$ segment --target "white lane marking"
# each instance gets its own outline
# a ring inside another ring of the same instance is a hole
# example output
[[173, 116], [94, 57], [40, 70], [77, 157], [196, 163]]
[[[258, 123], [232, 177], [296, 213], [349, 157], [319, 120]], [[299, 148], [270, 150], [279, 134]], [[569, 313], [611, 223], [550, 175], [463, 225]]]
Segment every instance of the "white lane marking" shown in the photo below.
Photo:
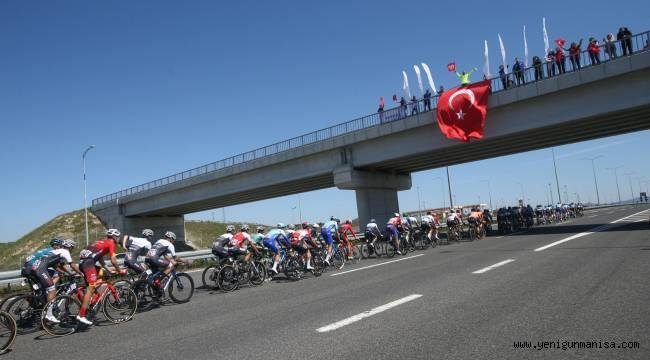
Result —
[[649, 210], [645, 210], [625, 217], [614, 221], [608, 224], [603, 225], [590, 230], [586, 232], [575, 234], [566, 238], [549, 244], [541, 247], [534, 250], [535, 252], [542, 251], [546, 249], [584, 236], [592, 234], [592, 233], [602, 231], [620, 225], [619, 223], [625, 221], [629, 218], [642, 213]]
[[650, 211], [650, 209], [646, 209], [646, 210], [641, 211], [625, 217], [614, 221], [611, 223], [616, 223], [624, 221], [629, 219], [630, 218], [637, 216], [641, 214], [648, 214]]
[[515, 259], [508, 259], [506, 260], [505, 260], [487, 267], [481, 269], [473, 272], [471, 273], [475, 274], [481, 274], [498, 267], [502, 266], [511, 262], [515, 261]]
[[186, 271], [183, 272], [187, 273], [191, 273], [200, 272], [204, 270], [203, 267], [202, 269], [198, 269]]
[[592, 218], [598, 216], [596, 215], [592, 215], [588, 216], [588, 218]]
[[344, 274], [353, 272], [367, 269], [375, 267], [392, 263], [411, 259], [416, 258], [420, 256], [424, 256], [426, 254], [420, 254], [412, 256], [411, 256], [395, 260], [388, 261], [381, 263], [367, 266], [359, 268], [332, 274], [329, 276], [338, 276]]
[[504, 237], [502, 236], [499, 236], [497, 237], [494, 238], [497, 239]]
[[423, 296], [419, 294], [413, 294], [408, 296], [374, 308], [368, 311], [365, 311], [359, 314], [350, 317], [325, 326], [316, 329], [316, 331], [322, 333], [331, 331], [345, 326], [361, 320], [368, 317], [375, 315], [400, 305], [412, 301]]

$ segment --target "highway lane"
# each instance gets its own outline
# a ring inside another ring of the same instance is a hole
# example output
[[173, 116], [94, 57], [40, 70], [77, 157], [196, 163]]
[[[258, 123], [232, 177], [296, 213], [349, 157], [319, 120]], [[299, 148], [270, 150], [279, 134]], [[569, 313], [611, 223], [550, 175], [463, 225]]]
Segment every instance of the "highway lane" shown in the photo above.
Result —
[[[649, 358], [647, 333], [650, 313], [644, 306], [650, 289], [648, 260], [650, 240], [647, 222], [627, 224], [577, 238], [538, 252], [533, 250], [647, 209], [631, 206], [598, 210], [563, 224], [539, 227], [526, 233], [446, 246], [391, 259], [401, 261], [382, 265], [386, 260], [369, 260], [344, 268], [360, 270], [333, 276], [332, 271], [317, 279], [307, 279], [295, 283], [279, 281], [227, 294], [198, 290], [191, 303], [166, 306], [137, 316], [133, 321], [117, 326], [98, 326], [88, 331], [63, 338], [48, 339], [37, 334], [18, 337], [12, 352], [2, 358], [28, 359], [46, 353], [66, 354], [69, 359], [88, 358], [89, 345], [101, 339], [111, 345], [110, 350], [97, 354], [98, 359], [129, 358], [146, 359], [173, 356], [199, 359], [281, 357], [292, 359], [340, 357], [351, 358], [513, 358]], [[558, 339], [580, 341], [591, 340], [640, 341], [641, 350], [529, 350], [513, 349], [513, 341], [554, 341]], [[319, 333], [318, 329], [410, 296], [411, 300], [330, 331]], [[479, 274], [473, 272], [509, 259], [514, 260]]]

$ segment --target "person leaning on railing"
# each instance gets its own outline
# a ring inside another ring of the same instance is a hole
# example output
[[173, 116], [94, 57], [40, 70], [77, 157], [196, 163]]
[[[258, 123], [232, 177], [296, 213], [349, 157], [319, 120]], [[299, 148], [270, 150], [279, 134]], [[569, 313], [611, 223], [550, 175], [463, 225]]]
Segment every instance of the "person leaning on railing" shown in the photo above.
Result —
[[537, 81], [543, 79], [542, 61], [541, 60], [538, 56], [534, 56], [532, 62], [533, 68], [534, 66], [534, 71], [535, 81]]
[[605, 50], [610, 60], [616, 58], [617, 56], [617, 51], [615, 41], [616, 43], [616, 39], [612, 33], [609, 33], [603, 41], [604, 42]]
[[632, 46], [632, 34], [630, 30], [626, 27], [621, 27], [618, 32], [617, 35], [617, 40], [619, 40], [621, 44], [623, 56], [627, 55], [631, 55], [633, 53]]
[[600, 47], [598, 43], [598, 40], [593, 37], [589, 39], [589, 44], [587, 49], [588, 51], [591, 62], [591, 66], [592, 65], [600, 64]]

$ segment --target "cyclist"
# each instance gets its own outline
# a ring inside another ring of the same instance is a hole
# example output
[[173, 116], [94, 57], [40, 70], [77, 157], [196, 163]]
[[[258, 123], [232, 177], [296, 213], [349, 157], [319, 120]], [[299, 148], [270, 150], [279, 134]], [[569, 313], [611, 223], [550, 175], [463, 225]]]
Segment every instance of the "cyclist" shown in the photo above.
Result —
[[370, 221], [366, 226], [364, 234], [364, 237], [369, 246], [374, 250], [375, 250], [375, 242], [382, 237], [382, 234], [377, 224], [375, 219], [370, 219]]
[[[46, 292], [48, 301], [52, 300], [56, 295], [56, 284], [59, 279], [58, 273], [69, 273], [67, 266], [77, 273], [82, 274], [77, 264], [73, 263], [69, 250], [73, 248], [76, 244], [73, 240], [69, 239], [62, 240], [55, 237], [50, 243], [50, 247], [38, 251], [27, 259], [21, 272], [24, 276], [37, 281]], [[45, 319], [51, 322], [56, 323], [61, 322], [52, 315], [52, 307], [48, 307]]]
[[[145, 260], [146, 262], [154, 273], [161, 271], [165, 276], [170, 274], [173, 270], [175, 265], [178, 263], [186, 263], [185, 259], [176, 256], [175, 246], [176, 236], [173, 232], [167, 231], [162, 238], [156, 241], [148, 252]], [[160, 277], [156, 276], [153, 280], [153, 284], [158, 288], [161, 284]]]
[[402, 217], [405, 221], [404, 222], [404, 226], [405, 230], [407, 233], [407, 237], [409, 240], [413, 240], [412, 239], [414, 232], [419, 226], [417, 218], [413, 216], [408, 215], [410, 214], [403, 213]]
[[483, 222], [486, 232], [486, 234], [492, 231], [492, 222], [493, 220], [491, 212], [489, 209], [484, 209], [483, 212]]
[[325, 222], [321, 228], [321, 235], [325, 241], [327, 247], [326, 249], [327, 253], [325, 263], [329, 265], [329, 260], [331, 257], [333, 248], [334, 238], [338, 235], [338, 231], [339, 225], [338, 221], [332, 216], [329, 221]]
[[353, 255], [351, 242], [348, 238], [348, 234], [352, 235], [356, 242], [358, 239], [353, 229], [351, 220], [348, 218], [340, 228], [339, 231], [340, 238], [344, 246], [346, 246], [348, 255], [348, 259], [354, 259]]
[[139, 275], [145, 272], [144, 266], [138, 262], [138, 256], [145, 256], [151, 248], [151, 240], [154, 234], [151, 229], [143, 229], [141, 235], [145, 238], [134, 237], [126, 234], [122, 239], [121, 245], [126, 251], [124, 261], [125, 265], [133, 270]]
[[389, 219], [386, 225], [386, 231], [389, 237], [389, 241], [392, 240], [395, 246], [396, 252], [397, 254], [402, 255], [402, 254], [399, 250], [399, 230], [402, 225], [402, 220], [399, 213], [394, 213], [393, 217]]
[[263, 240], [263, 244], [274, 254], [274, 264], [270, 270], [277, 274], [278, 274], [277, 267], [281, 258], [280, 253], [280, 248], [281, 244], [290, 248], [290, 244], [283, 229], [286, 226], [282, 223], [278, 223], [275, 229], [271, 229], [266, 235]]
[[107, 267], [104, 261], [104, 256], [109, 255], [113, 268], [117, 270], [121, 274], [126, 274], [126, 269], [119, 267], [115, 252], [116, 244], [119, 240], [120, 234], [119, 230], [115, 229], [108, 229], [106, 233], [107, 238], [99, 240], [83, 249], [80, 253], [80, 270], [83, 272], [87, 287], [79, 313], [76, 318], [80, 322], [86, 325], [94, 324], [86, 318], [86, 312], [93, 294], [98, 283], [97, 272], [99, 268], [95, 265], [98, 261], [100, 266], [110, 273], [116, 273], [113, 269]]
[[[421, 217], [421, 224], [420, 226], [422, 231], [428, 239], [432, 242], [436, 242], [440, 239], [437, 234], [437, 219], [433, 215], [431, 211], [428, 211], [425, 215]], [[435, 240], [433, 239], [435, 235]]]
[[250, 228], [248, 224], [241, 224], [240, 227], [240, 231], [233, 235], [230, 244], [232, 248], [231, 251], [235, 254], [244, 256], [243, 263], [249, 264], [251, 257], [251, 253], [247, 250], [250, 245], [257, 254], [258, 252], [257, 248], [253, 244], [251, 236], [248, 232]]
[[460, 225], [460, 219], [457, 213], [452, 209], [450, 212], [447, 216], [446, 221], [447, 225], [450, 230]]
[[263, 246], [262, 241], [263, 241], [265, 228], [262, 226], [257, 226], [256, 229], [256, 233], [251, 235], [251, 240], [252, 238], [253, 243], [256, 247], [260, 248]]
[[299, 254], [303, 255], [306, 263], [306, 269], [311, 270], [315, 269], [311, 265], [311, 252], [307, 244], [308, 241], [311, 241], [311, 231], [309, 223], [303, 221], [302, 225], [302, 229], [297, 230], [292, 233], [290, 242], [292, 247], [297, 250]]
[[481, 212], [476, 208], [472, 208], [469, 216], [468, 219], [469, 224], [470, 224], [476, 227], [476, 231], [475, 235], [477, 239], [479, 239], [479, 235], [481, 231], [483, 224], [483, 219], [482, 212]]

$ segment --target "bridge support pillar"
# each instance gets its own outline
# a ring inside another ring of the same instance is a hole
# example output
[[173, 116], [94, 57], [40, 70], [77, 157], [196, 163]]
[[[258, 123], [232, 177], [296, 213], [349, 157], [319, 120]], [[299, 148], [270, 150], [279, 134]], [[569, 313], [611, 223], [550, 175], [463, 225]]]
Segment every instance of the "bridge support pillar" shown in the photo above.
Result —
[[118, 206], [113, 206], [93, 212], [107, 228], [116, 228], [123, 234], [140, 236], [143, 229], [148, 228], [154, 230], [154, 238], [158, 239], [162, 237], [166, 231], [171, 231], [175, 233], [177, 237], [177, 241], [181, 242], [185, 242], [185, 228], [184, 215], [150, 216], [126, 216], [122, 215], [123, 210]]
[[334, 182], [337, 188], [347, 190], [355, 190], [356, 194], [357, 208], [360, 226], [366, 223], [372, 218], [376, 219], [380, 224], [386, 222], [394, 213], [399, 211], [397, 191], [403, 190], [407, 190], [411, 188], [411, 179], [410, 174], [398, 174], [379, 172], [372, 172], [356, 170], [350, 167], [345, 166], [334, 170]]

